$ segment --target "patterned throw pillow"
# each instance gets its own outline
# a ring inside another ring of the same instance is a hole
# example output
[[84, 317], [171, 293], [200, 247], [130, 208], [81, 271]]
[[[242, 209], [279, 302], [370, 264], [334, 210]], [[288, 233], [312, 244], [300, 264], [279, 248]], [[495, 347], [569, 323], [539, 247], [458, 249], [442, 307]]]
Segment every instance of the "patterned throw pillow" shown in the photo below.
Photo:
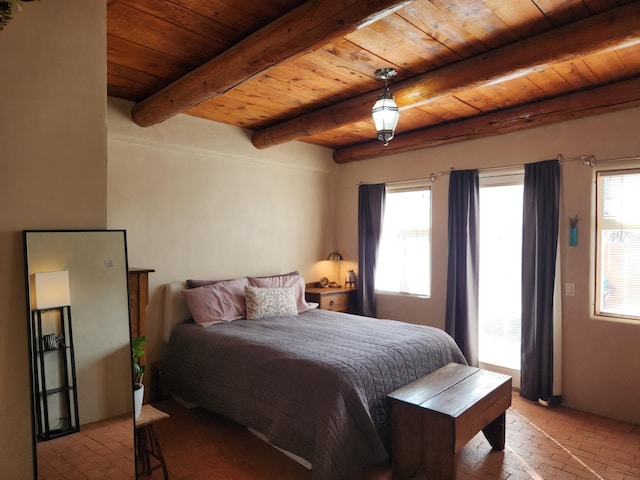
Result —
[[294, 288], [289, 287], [281, 288], [261, 288], [246, 286], [244, 287], [246, 304], [247, 319], [254, 319], [278, 315], [297, 315], [297, 310], [296, 297]]
[[298, 313], [302, 313], [311, 309], [314, 308], [305, 301], [305, 283], [304, 279], [296, 270], [287, 274], [275, 275], [264, 277], [248, 277], [249, 284], [253, 287], [264, 288], [278, 288], [293, 287], [295, 293]]

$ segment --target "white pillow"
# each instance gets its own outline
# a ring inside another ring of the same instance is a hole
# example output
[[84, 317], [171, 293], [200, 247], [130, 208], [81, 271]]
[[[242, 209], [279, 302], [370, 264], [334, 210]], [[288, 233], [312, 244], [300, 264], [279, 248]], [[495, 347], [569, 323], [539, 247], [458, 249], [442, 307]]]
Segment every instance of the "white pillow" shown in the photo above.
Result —
[[291, 273], [266, 277], [248, 277], [250, 285], [254, 287], [265, 288], [279, 288], [290, 287], [294, 289], [296, 300], [297, 310], [299, 314], [314, 308], [314, 306], [308, 304], [305, 299], [305, 283], [304, 278], [295, 272], [291, 272]]
[[246, 318], [250, 320], [260, 318], [281, 315], [298, 315], [295, 290], [291, 287], [279, 288], [261, 288], [246, 286], [244, 288], [246, 304]]

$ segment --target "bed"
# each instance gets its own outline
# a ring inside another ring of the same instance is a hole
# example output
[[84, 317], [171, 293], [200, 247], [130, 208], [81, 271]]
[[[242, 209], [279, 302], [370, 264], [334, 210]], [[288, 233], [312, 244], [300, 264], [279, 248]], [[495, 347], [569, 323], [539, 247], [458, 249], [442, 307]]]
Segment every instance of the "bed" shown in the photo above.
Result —
[[312, 467], [313, 480], [353, 480], [359, 477], [365, 465], [386, 460], [390, 451], [390, 429], [386, 394], [451, 362], [467, 363], [452, 338], [439, 329], [389, 320], [381, 320], [317, 309], [310, 305], [295, 313], [278, 314], [249, 319], [242, 318], [203, 326], [195, 322], [182, 294], [185, 283], [173, 283], [166, 286], [164, 334], [168, 344], [163, 366], [163, 387], [179, 398], [228, 417], [258, 432], [273, 445], [307, 461]]

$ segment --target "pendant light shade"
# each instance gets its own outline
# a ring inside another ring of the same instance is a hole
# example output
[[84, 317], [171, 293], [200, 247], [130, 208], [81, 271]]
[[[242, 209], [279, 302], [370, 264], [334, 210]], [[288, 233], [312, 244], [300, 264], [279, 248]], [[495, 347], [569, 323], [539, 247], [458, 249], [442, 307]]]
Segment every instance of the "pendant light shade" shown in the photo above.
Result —
[[398, 107], [394, 100], [393, 94], [389, 91], [388, 80], [396, 75], [396, 70], [385, 68], [375, 71], [376, 78], [385, 82], [385, 90], [379, 95], [377, 100], [372, 109], [372, 116], [376, 127], [378, 140], [382, 141], [384, 146], [387, 146], [389, 142], [394, 136], [395, 129], [397, 125], [399, 117], [399, 112]]

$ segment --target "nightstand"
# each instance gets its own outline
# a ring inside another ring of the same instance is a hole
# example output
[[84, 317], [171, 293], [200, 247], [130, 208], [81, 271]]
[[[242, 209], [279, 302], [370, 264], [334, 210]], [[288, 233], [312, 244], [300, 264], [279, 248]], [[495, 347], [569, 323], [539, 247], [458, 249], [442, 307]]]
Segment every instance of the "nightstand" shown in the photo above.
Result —
[[306, 289], [305, 295], [306, 301], [311, 302], [319, 303], [319, 308], [339, 312], [355, 313], [356, 309], [356, 288], [331, 288], [333, 287], [321, 288], [312, 287]]

